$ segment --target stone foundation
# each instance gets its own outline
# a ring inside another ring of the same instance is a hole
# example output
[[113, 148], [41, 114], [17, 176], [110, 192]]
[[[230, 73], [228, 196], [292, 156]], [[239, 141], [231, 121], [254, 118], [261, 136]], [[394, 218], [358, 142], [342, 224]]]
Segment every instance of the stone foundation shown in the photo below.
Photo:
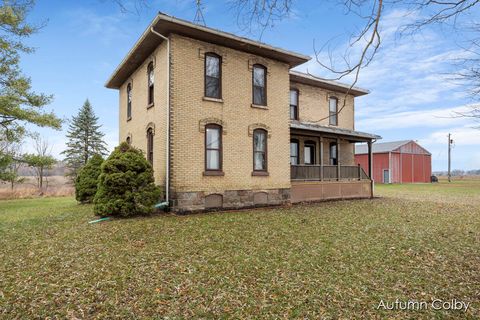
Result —
[[226, 210], [248, 208], [267, 206], [274, 206], [290, 204], [290, 188], [284, 188], [282, 189], [252, 190], [227, 190], [222, 193], [207, 193], [202, 191], [192, 192], [177, 192], [172, 195], [172, 204], [171, 211], [177, 213], [185, 213], [218, 210]]

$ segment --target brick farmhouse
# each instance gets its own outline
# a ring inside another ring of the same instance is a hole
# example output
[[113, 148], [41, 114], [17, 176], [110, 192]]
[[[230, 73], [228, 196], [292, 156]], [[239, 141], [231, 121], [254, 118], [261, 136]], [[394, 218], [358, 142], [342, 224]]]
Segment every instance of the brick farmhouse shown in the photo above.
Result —
[[166, 199], [174, 212], [183, 212], [287, 204], [304, 201], [344, 198], [372, 197], [372, 182], [367, 171], [354, 164], [354, 147], [356, 142], [366, 142], [371, 152], [371, 145], [379, 136], [372, 134], [355, 131], [354, 98], [367, 94], [367, 90], [315, 77], [291, 69], [308, 61], [310, 57], [195, 24], [159, 13], [106, 83], [106, 87], [119, 90], [119, 139], [143, 150], [154, 169], [156, 183], [164, 188]]

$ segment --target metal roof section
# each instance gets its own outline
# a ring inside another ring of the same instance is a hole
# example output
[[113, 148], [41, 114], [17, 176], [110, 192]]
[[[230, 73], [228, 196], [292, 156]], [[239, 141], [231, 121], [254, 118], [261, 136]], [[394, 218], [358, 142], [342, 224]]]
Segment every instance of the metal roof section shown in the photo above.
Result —
[[167, 36], [172, 33], [223, 46], [257, 55], [288, 63], [292, 68], [308, 61], [311, 57], [301, 54], [265, 44], [260, 42], [215, 29], [194, 24], [185, 20], [173, 17], [160, 12], [154, 19], [113, 73], [105, 85], [107, 88], [118, 89], [128, 78], [158, 46], [163, 40], [154, 34], [149, 30], [153, 27], [155, 31]]
[[305, 73], [293, 70], [290, 70], [290, 81], [306, 84], [344, 93], [348, 93], [354, 96], [362, 96], [370, 93], [369, 90], [354, 86], [355, 87], [350, 88], [351, 86], [347, 84], [331, 80], [321, 78]]
[[290, 125], [290, 129], [306, 130], [336, 135], [340, 135], [350, 137], [371, 140], [383, 138], [378, 135], [362, 132], [341, 128], [336, 127], [319, 125], [314, 123], [306, 122], [292, 121]]
[[[401, 147], [411, 142], [413, 142], [418, 145], [414, 140], [400, 140], [402, 141], [397, 141], [378, 143], [373, 144], [373, 147], [372, 152], [375, 153], [385, 153], [392, 152]], [[367, 146], [365, 145], [356, 145], [355, 148], [355, 154], [366, 154], [368, 153]]]

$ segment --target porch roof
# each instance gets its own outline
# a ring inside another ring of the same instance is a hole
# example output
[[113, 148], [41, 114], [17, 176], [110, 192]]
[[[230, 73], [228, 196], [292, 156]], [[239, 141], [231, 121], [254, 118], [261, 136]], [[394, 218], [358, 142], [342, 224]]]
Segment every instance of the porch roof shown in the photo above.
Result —
[[318, 132], [324, 133], [336, 136], [340, 136], [349, 138], [353, 140], [362, 141], [366, 141], [382, 139], [382, 137], [378, 135], [357, 131], [341, 128], [329, 126], [325, 126], [313, 123], [307, 122], [292, 121], [289, 128], [293, 129]]

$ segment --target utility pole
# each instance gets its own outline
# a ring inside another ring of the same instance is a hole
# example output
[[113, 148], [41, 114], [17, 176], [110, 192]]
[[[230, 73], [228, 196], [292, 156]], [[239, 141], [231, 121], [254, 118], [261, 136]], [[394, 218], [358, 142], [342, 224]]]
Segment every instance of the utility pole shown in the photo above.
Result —
[[451, 147], [453, 143], [453, 140], [451, 139], [451, 135], [449, 132], [448, 137], [448, 182], [451, 182]]
[[193, 23], [199, 25], [206, 26], [206, 25], [202, 11], [202, 9], [201, 0], [196, 0], [196, 3], [197, 9]]

